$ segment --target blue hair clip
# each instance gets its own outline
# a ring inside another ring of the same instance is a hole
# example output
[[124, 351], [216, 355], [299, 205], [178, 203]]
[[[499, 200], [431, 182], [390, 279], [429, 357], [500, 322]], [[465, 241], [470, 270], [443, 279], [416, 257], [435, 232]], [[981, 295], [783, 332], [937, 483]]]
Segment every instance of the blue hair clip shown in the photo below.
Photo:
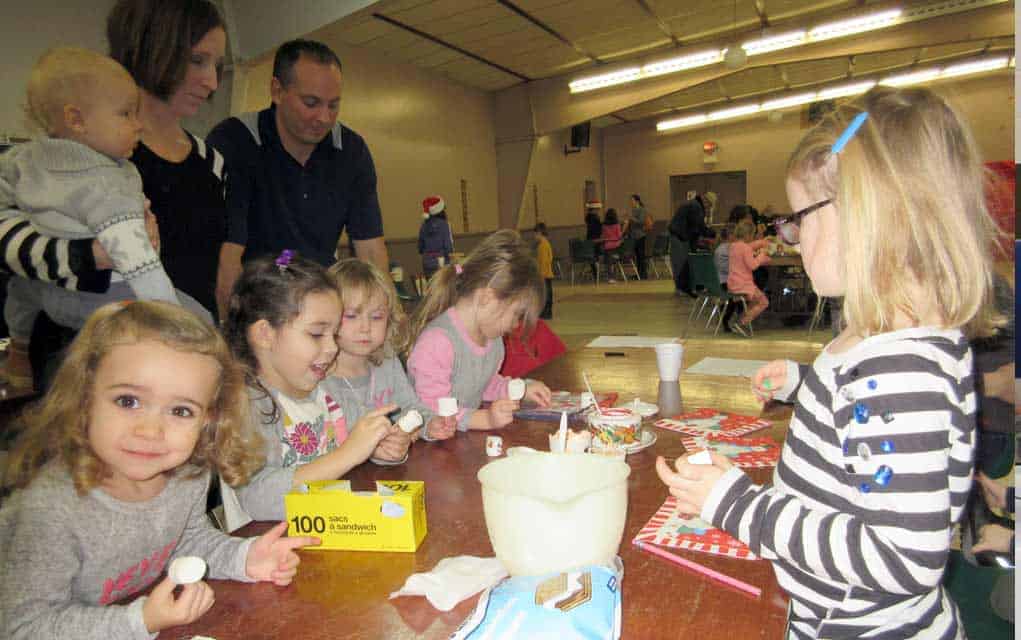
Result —
[[855, 117], [834, 143], [831, 148], [831, 153], [836, 154], [842, 151], [848, 142], [862, 126], [868, 116], [868, 112], [861, 112]]

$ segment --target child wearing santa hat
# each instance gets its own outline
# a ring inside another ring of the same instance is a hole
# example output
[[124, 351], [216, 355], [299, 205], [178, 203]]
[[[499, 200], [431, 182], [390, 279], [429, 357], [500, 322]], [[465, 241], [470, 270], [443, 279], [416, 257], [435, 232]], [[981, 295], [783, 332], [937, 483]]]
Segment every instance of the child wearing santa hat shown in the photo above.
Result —
[[424, 220], [420, 229], [418, 244], [418, 250], [422, 257], [424, 274], [427, 279], [440, 268], [449, 262], [453, 247], [452, 232], [446, 218], [445, 202], [441, 196], [430, 196], [422, 201]]

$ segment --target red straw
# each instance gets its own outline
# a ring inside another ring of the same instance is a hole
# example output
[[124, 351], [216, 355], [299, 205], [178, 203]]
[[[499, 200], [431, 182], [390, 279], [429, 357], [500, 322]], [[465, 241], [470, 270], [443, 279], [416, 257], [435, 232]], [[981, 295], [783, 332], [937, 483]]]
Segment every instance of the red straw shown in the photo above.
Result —
[[691, 570], [727, 585], [748, 593], [756, 597], [760, 597], [761, 589], [732, 577], [716, 571], [695, 562], [686, 559], [639, 540], [632, 541], [638, 549], [671, 563]]

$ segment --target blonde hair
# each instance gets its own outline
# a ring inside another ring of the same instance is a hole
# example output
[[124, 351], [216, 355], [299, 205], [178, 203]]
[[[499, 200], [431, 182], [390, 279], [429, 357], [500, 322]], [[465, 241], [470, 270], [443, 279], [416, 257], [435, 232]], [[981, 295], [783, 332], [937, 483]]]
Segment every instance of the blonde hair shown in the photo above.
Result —
[[408, 354], [417, 338], [429, 323], [457, 302], [484, 288], [491, 288], [499, 300], [523, 299], [526, 303], [525, 328], [531, 330], [545, 301], [545, 284], [539, 273], [537, 263], [518, 233], [512, 230], [499, 230], [488, 236], [469, 254], [462, 265], [449, 265], [437, 271], [429, 282], [425, 295], [412, 314], [408, 336], [401, 351]]
[[109, 57], [88, 49], [72, 47], [56, 47], [44, 53], [31, 70], [27, 87], [25, 113], [30, 123], [48, 135], [56, 135], [64, 125], [64, 108], [70, 104], [81, 106], [95, 99], [100, 93], [104, 84], [112, 79], [120, 78], [135, 86], [134, 80], [123, 66]]
[[390, 278], [372, 263], [356, 258], [350, 258], [338, 262], [329, 269], [330, 274], [335, 278], [340, 294], [343, 310], [357, 310], [369, 303], [376, 294], [382, 294], [388, 310], [387, 334], [383, 344], [369, 356], [370, 363], [378, 366], [384, 358], [396, 355], [395, 346], [404, 344], [407, 340], [408, 319], [402, 307], [395, 288]]
[[749, 242], [755, 239], [756, 231], [757, 231], [756, 227], [752, 222], [745, 221], [736, 225], [734, 229], [734, 239], [743, 242]]
[[[842, 276], [846, 285], [843, 312], [848, 325], [866, 336], [889, 331], [898, 311], [918, 323], [923, 305], [912, 294], [920, 289], [931, 292], [931, 302], [944, 328], [961, 328], [969, 338], [991, 335], [1003, 319], [993, 310], [991, 253], [997, 229], [986, 208], [985, 191], [987, 178], [975, 143], [965, 122], [942, 98], [925, 88], [897, 89], [878, 85], [863, 96], [837, 107], [803, 138], [788, 161], [787, 176], [801, 183], [810, 197], [833, 200], [837, 210], [843, 254]], [[855, 116], [864, 111], [869, 113], [862, 127], [834, 158], [830, 148]]]
[[196, 473], [209, 466], [231, 485], [243, 484], [264, 463], [261, 437], [247, 428], [248, 403], [243, 376], [223, 339], [215, 328], [179, 306], [161, 302], [118, 302], [103, 306], [92, 314], [70, 347], [45, 397], [21, 416], [23, 430], [12, 452], [4, 482], [5, 487], [20, 488], [27, 486], [45, 463], [55, 459], [68, 468], [78, 493], [84, 494], [102, 481], [109, 471], [92, 450], [88, 437], [89, 422], [94, 399], [94, 379], [102, 361], [115, 346], [155, 341], [182, 352], [212, 357], [220, 367], [219, 384], [208, 409], [208, 423], [204, 426], [188, 463], [196, 467]]

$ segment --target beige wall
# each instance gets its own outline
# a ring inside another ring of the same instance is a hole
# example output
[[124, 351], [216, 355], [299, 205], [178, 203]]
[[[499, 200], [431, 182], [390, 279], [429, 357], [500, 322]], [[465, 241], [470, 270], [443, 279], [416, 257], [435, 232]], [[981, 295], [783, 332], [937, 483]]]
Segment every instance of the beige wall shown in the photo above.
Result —
[[[640, 193], [648, 208], [659, 220], [670, 217], [669, 175], [746, 170], [748, 202], [760, 209], [770, 203], [779, 211], [789, 210], [784, 189], [784, 170], [788, 156], [804, 132], [799, 111], [790, 111], [776, 124], [768, 122], [765, 116], [678, 133], [657, 133], [652, 121], [615, 126], [604, 129], [603, 146], [606, 177], [606, 206], [623, 207], [633, 191]], [[985, 160], [1012, 160], [1014, 150], [1013, 112], [1014, 108], [1013, 70], [959, 82], [937, 84], [932, 87], [950, 99], [970, 123]], [[708, 168], [702, 161], [702, 143], [710, 140], [719, 143], [718, 162]]]
[[[463, 232], [460, 179], [467, 179], [471, 232], [497, 229], [497, 184], [492, 97], [484, 92], [463, 87], [409, 65], [390, 62], [378, 55], [328, 39], [328, 35], [313, 33], [309, 37], [324, 40], [337, 52], [343, 63], [343, 89], [340, 120], [365, 138], [375, 160], [385, 233], [388, 241], [416, 237], [421, 220], [421, 200], [430, 195], [439, 194], [446, 200], [449, 220], [455, 233]], [[272, 60], [262, 60], [246, 67], [243, 110], [257, 110], [268, 105]]]
[[570, 143], [570, 129], [561, 130], [549, 135], [538, 136], [533, 149], [528, 178], [518, 218], [518, 228], [532, 228], [536, 220], [536, 198], [538, 202], [538, 218], [549, 226], [579, 225], [583, 222], [585, 181], [590, 180], [595, 183], [597, 196], [602, 198], [603, 172], [602, 160], [603, 152], [602, 137], [598, 129], [592, 127], [590, 137], [590, 146], [576, 153], [564, 155], [564, 147]]

